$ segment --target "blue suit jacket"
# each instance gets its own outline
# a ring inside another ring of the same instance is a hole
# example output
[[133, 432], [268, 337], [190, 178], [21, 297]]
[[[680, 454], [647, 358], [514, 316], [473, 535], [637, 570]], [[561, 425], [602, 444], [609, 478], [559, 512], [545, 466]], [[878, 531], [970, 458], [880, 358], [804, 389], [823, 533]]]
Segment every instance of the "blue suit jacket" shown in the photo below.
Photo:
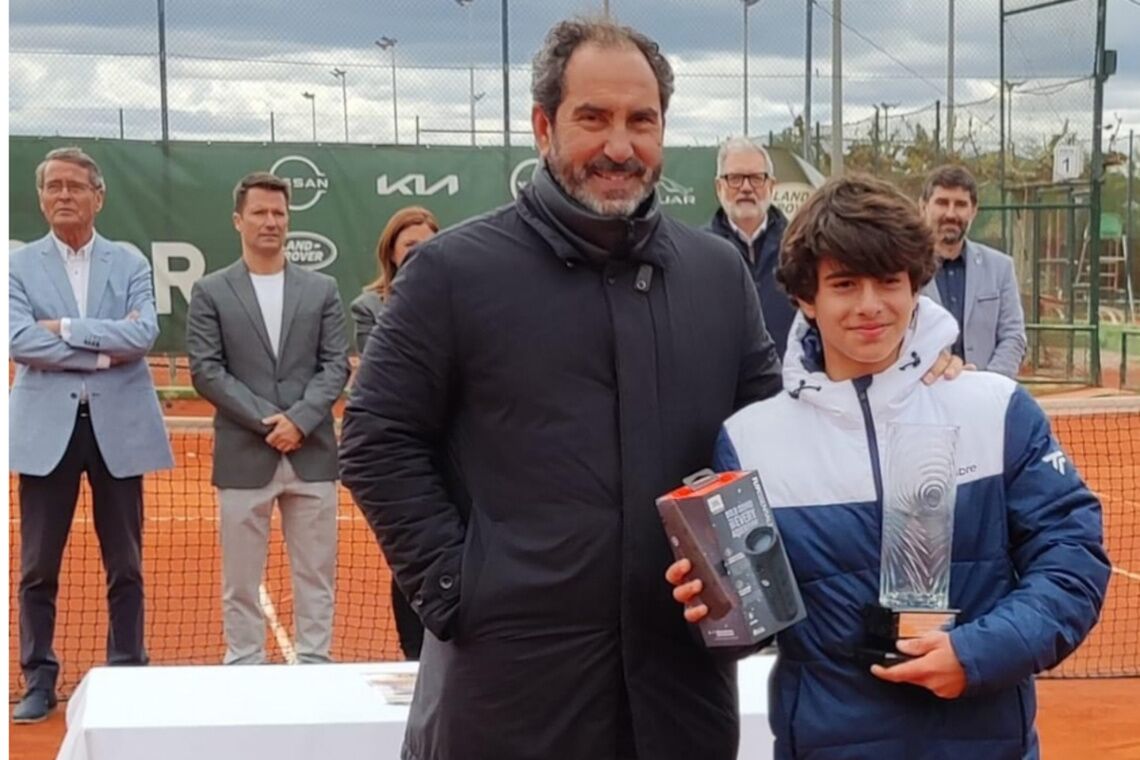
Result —
[[[999, 251], [967, 239], [962, 255], [966, 257], [966, 284], [964, 310], [963, 341], [966, 362], [976, 365], [979, 370], [987, 370], [1016, 378], [1027, 347], [1024, 317], [1012, 259]], [[922, 293], [941, 305], [941, 299], [936, 282], [932, 279]]]
[[[129, 477], [174, 466], [160, 408], [145, 357], [158, 335], [150, 265], [144, 257], [96, 235], [91, 253], [86, 318], [81, 318], [62, 258], [50, 235], [11, 253], [9, 278], [10, 356], [16, 364], [16, 377], [10, 393], [9, 451], [11, 471], [43, 477], [53, 471], [62, 458], [74, 429], [81, 392], [86, 385], [94, 434], [109, 471], [116, 477]], [[37, 324], [38, 320], [71, 318], [68, 341]], [[107, 354], [116, 362], [108, 369], [96, 370], [99, 353]], [[133, 310], [139, 315], [135, 321], [126, 318]]]

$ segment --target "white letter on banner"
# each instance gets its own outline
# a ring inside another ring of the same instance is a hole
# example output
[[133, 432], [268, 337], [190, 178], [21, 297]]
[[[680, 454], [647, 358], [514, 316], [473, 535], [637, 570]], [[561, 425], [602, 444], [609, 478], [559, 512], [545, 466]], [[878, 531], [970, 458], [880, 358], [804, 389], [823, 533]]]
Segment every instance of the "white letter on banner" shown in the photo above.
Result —
[[[204, 255], [198, 248], [188, 243], [180, 242], [153, 242], [152, 247], [152, 256], [156, 303], [156, 310], [159, 315], [168, 315], [172, 313], [172, 289], [177, 288], [189, 304], [193, 284], [205, 274], [206, 262]], [[172, 259], [181, 259], [188, 262], [188, 268], [178, 271], [172, 271], [170, 266]]]

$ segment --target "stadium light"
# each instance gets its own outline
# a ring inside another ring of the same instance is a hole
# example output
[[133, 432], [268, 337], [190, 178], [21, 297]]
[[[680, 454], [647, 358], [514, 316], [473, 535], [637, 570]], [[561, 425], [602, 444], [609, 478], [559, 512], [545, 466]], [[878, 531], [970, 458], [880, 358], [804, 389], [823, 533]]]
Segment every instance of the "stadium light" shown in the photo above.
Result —
[[390, 51], [391, 55], [391, 86], [392, 92], [393, 126], [394, 144], [399, 144], [398, 127], [398, 106], [397, 91], [396, 68], [396, 54], [395, 47], [398, 41], [397, 39], [386, 36], [382, 36], [373, 43], [382, 50]]
[[472, 31], [472, 12], [471, 7], [475, 0], [454, 0], [457, 6], [464, 11], [469, 64], [469, 106], [470, 128], [470, 142], [472, 146], [476, 145], [476, 115], [475, 108], [477, 100], [475, 92], [474, 53]]
[[330, 72], [334, 77], [340, 80], [342, 87], [342, 102], [344, 121], [344, 141], [347, 143], [349, 139], [347, 109], [346, 74], [345, 70], [339, 68], [335, 68]]
[[747, 137], [749, 130], [749, 25], [749, 8], [757, 4], [760, 0], [742, 0], [743, 14], [743, 113], [743, 132]]
[[312, 127], [312, 141], [315, 143], [317, 139], [316, 136], [316, 123], [315, 100], [315, 93], [307, 92], [303, 92], [302, 96], [311, 102]]

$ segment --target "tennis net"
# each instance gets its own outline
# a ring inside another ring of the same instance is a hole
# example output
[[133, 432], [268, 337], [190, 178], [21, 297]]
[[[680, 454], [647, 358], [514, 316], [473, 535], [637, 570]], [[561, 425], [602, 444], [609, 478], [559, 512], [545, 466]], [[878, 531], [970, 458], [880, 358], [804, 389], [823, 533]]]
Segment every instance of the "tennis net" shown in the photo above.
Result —
[[[146, 642], [153, 664], [215, 664], [222, 660], [221, 586], [217, 507], [210, 481], [212, 434], [208, 419], [168, 419], [176, 460], [175, 470], [145, 477], [144, 571], [146, 582]], [[1102, 619], [1082, 647], [1049, 675], [1060, 677], [1140, 676], [1140, 397], [1043, 402], [1066, 451], [1103, 502], [1106, 540], [1114, 568]], [[389, 597], [389, 574], [371, 531], [343, 487], [339, 489], [339, 530], [336, 609], [333, 657], [340, 662], [401, 659]], [[62, 664], [59, 693], [69, 695], [87, 670], [105, 659], [106, 613], [104, 581], [92, 519], [90, 493], [84, 485], [61, 575], [55, 645]], [[284, 661], [291, 649], [292, 609], [291, 587], [278, 517], [275, 513], [263, 598], [269, 658]], [[23, 693], [18, 654], [19, 514], [15, 476], [10, 476], [10, 700]]]

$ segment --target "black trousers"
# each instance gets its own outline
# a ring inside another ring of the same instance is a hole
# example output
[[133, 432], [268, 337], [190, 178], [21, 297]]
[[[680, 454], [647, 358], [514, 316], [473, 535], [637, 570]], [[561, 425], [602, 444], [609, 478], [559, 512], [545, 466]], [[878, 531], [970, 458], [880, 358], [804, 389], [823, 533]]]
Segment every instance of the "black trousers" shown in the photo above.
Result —
[[53, 644], [61, 560], [75, 512], [81, 476], [85, 472], [92, 491], [94, 520], [106, 576], [109, 623], [107, 639], [107, 662], [111, 665], [148, 663], [143, 641], [144, 603], [141, 556], [142, 515], [142, 477], [115, 478], [108, 471], [97, 444], [86, 405], [81, 405], [72, 437], [59, 464], [48, 476], [19, 476], [21, 551], [20, 608], [19, 612], [21, 665], [28, 689], [54, 690], [60, 668]]

